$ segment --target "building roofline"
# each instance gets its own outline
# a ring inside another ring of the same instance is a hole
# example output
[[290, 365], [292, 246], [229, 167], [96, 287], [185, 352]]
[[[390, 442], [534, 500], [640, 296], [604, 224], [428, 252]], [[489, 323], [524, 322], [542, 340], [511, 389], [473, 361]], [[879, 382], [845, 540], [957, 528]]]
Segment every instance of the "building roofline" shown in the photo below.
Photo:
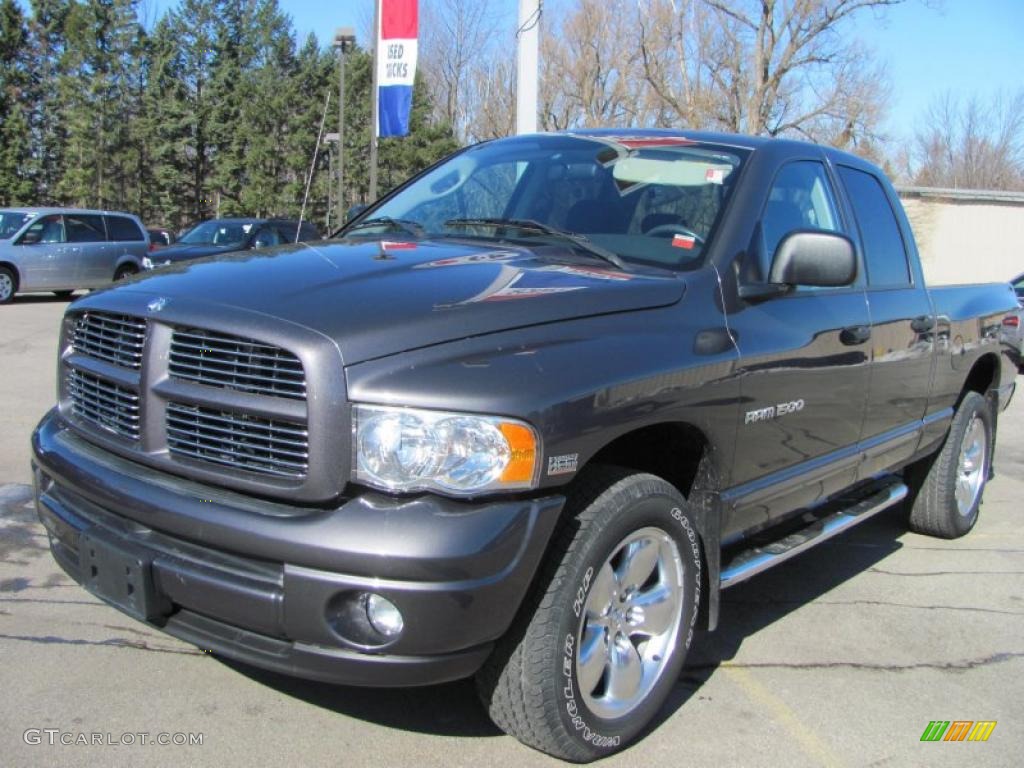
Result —
[[1024, 192], [1003, 190], [983, 190], [927, 187], [913, 186], [896, 186], [897, 191], [901, 197], [932, 199], [942, 199], [969, 202], [998, 202], [1019, 204], [1024, 205]]

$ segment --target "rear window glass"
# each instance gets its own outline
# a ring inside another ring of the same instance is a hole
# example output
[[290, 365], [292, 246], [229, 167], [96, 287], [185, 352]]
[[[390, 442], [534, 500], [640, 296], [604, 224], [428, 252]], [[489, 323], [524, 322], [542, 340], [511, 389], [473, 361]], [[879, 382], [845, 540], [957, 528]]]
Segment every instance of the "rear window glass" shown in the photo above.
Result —
[[112, 241], [143, 241], [144, 237], [141, 230], [133, 220], [123, 216], [107, 216], [107, 223], [109, 238]]

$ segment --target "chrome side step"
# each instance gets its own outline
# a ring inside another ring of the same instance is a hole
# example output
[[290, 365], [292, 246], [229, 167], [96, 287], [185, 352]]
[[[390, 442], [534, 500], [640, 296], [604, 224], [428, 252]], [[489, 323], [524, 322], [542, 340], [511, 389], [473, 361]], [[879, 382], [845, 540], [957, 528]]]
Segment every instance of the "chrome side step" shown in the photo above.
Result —
[[844, 531], [903, 500], [908, 494], [908, 487], [899, 479], [892, 479], [863, 498], [833, 512], [825, 511], [806, 526], [777, 540], [761, 546], [754, 546], [739, 552], [724, 564], [721, 572], [720, 587], [724, 589], [741, 582], [795, 556], [817, 544]]

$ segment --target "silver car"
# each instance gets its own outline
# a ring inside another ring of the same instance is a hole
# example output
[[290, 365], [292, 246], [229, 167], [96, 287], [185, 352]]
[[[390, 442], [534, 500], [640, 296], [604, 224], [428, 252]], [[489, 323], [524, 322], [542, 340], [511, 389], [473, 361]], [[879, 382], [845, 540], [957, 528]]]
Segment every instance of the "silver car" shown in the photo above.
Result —
[[68, 295], [77, 288], [98, 288], [139, 271], [149, 249], [149, 236], [137, 217], [128, 213], [64, 208], [20, 208], [0, 209], [0, 304], [10, 301], [17, 292], [50, 291], [60, 295]]

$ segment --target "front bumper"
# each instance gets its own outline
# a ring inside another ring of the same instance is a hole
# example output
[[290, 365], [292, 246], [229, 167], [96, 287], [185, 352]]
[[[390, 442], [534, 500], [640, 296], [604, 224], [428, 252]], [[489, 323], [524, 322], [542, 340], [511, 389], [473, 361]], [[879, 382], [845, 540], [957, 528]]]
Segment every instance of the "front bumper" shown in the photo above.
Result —
[[[119, 608], [168, 633], [218, 654], [289, 675], [350, 685], [399, 686], [430, 684], [470, 676], [481, 666], [495, 640], [507, 630], [531, 582], [565, 500], [561, 497], [469, 503], [429, 496], [401, 499], [366, 493], [329, 509], [292, 506], [263, 500], [155, 471], [97, 448], [67, 428], [55, 410], [46, 416], [33, 435], [35, 493], [39, 517], [48, 531], [54, 559], [79, 583], [89, 584], [90, 554], [81, 549], [94, 540], [108, 542], [116, 552], [129, 553], [144, 574], [147, 594], [144, 612], [107, 599]], [[401, 610], [406, 626], [397, 639], [371, 646], [352, 640], [333, 607], [341, 595], [372, 591], [389, 599]]]

